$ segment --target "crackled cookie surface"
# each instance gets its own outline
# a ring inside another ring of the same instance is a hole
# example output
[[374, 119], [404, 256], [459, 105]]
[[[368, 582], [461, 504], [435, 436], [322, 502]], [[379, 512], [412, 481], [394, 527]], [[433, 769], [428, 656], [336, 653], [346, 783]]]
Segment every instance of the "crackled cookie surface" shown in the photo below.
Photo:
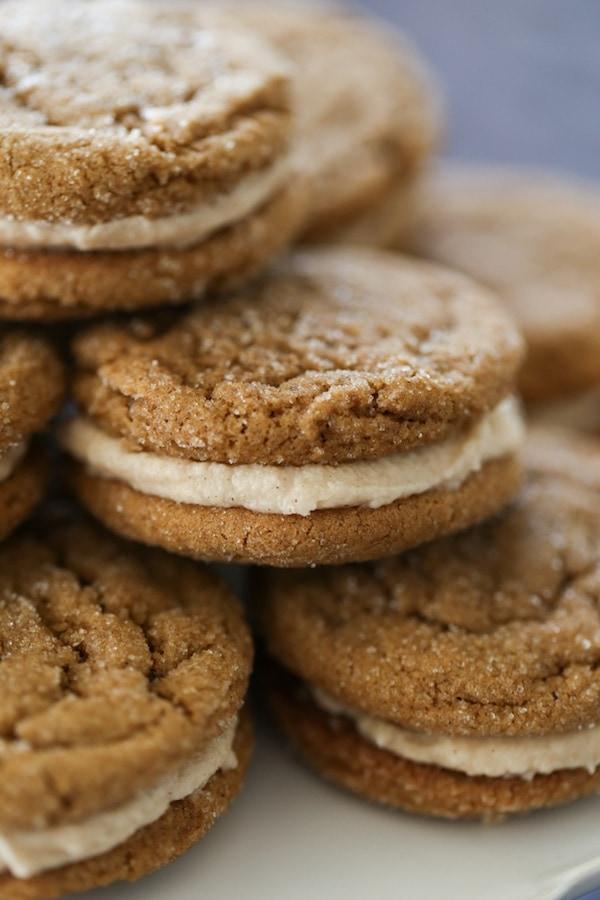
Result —
[[40, 498], [46, 485], [47, 465], [43, 455], [31, 445], [32, 437], [40, 432], [58, 408], [64, 392], [64, 371], [57, 354], [50, 343], [39, 337], [6, 328], [0, 328], [0, 538], [4, 537], [23, 520]]
[[[595, 790], [600, 782], [599, 661], [600, 657], [600, 517], [597, 491], [584, 476], [589, 447], [562, 440], [557, 432], [539, 433], [528, 457], [528, 477], [520, 497], [506, 512], [460, 535], [438, 541], [407, 554], [366, 565], [270, 575], [258, 599], [263, 629], [271, 654], [298, 679], [296, 684], [275, 679], [276, 705], [286, 730], [317, 768], [368, 796], [425, 813], [492, 817], [562, 801]], [[315, 740], [329, 733], [332, 739], [319, 750]]]
[[209, 23], [195, 5], [146, 4], [135, 0], [46, 4], [38, 0], [18, 2], [5, 3], [0, 50], [2, 77], [0, 162], [0, 309], [5, 318], [58, 318], [102, 309], [129, 308], [187, 299], [217, 282], [243, 276], [259, 267], [290, 238], [303, 204], [292, 175], [288, 149], [289, 85], [284, 63], [263, 43], [246, 32]]
[[86, 523], [44, 522], [8, 542], [0, 551], [1, 704], [0, 859], [8, 873], [0, 879], [3, 897], [43, 897], [141, 875], [176, 856], [200, 836], [240, 786], [250, 740], [247, 726], [237, 724], [251, 664], [251, 641], [237, 602], [211, 573], [190, 563], [119, 542]]
[[186, 554], [288, 565], [370, 558], [456, 529], [501, 506], [515, 490], [518, 477], [516, 454], [521, 438], [520, 414], [510, 394], [521, 355], [521, 341], [510, 320], [487, 292], [448, 271], [372, 250], [311, 251], [291, 258], [247, 292], [179, 316], [94, 327], [81, 335], [73, 346], [78, 367], [74, 386], [80, 413], [63, 431], [64, 443], [82, 465], [75, 479], [87, 505], [117, 529]]
[[288, 2], [274, 6], [259, 2], [235, 5], [235, 19], [257, 30], [291, 61], [297, 114], [296, 131], [299, 161], [308, 173], [312, 187], [305, 236], [310, 239], [349, 239], [382, 246], [405, 230], [413, 179], [439, 136], [441, 116], [437, 90], [420, 54], [401, 36], [339, 8]]
[[[463, 271], [496, 289], [521, 326], [529, 349], [521, 377], [521, 389], [527, 401], [538, 404], [577, 398], [579, 394], [596, 390], [600, 382], [600, 293], [598, 287], [600, 248], [600, 192], [596, 186], [573, 182], [540, 172], [512, 169], [451, 166], [434, 175], [423, 189], [413, 243], [421, 254]], [[600, 422], [597, 396], [589, 405], [598, 429]], [[562, 409], [562, 419], [569, 413]]]

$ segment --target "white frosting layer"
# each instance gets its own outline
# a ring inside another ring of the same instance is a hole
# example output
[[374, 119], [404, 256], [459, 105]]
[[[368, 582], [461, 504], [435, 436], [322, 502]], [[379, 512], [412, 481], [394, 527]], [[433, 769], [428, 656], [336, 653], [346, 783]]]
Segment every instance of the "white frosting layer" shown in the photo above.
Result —
[[139, 829], [159, 819], [172, 803], [201, 790], [218, 770], [236, 768], [237, 762], [232, 746], [237, 724], [235, 718], [203, 753], [185, 764], [121, 807], [97, 814], [78, 823], [31, 831], [15, 830], [0, 832], [0, 868], [8, 869], [16, 878], [27, 878], [44, 871], [93, 857], [108, 851], [124, 842]]
[[8, 479], [12, 474], [16, 467], [23, 457], [28, 445], [24, 442], [12, 446], [0, 454], [0, 483]]
[[75, 417], [62, 431], [62, 443], [77, 458], [98, 475], [120, 480], [140, 492], [188, 504], [226, 508], [241, 507], [255, 512], [305, 516], [318, 509], [364, 506], [377, 508], [403, 498], [441, 487], [455, 488], [486, 462], [517, 450], [523, 441], [523, 423], [515, 398], [507, 398], [466, 432], [437, 444], [371, 461], [354, 462], [336, 466], [311, 464], [303, 466], [231, 465], [166, 457], [147, 452], [132, 452], [124, 448], [119, 440], [106, 434], [87, 419]]
[[41, 221], [28, 221], [0, 217], [0, 245], [23, 249], [34, 248], [69, 248], [81, 251], [120, 250], [167, 246], [182, 247], [199, 243], [218, 230], [240, 221], [259, 208], [282, 187], [289, 175], [289, 160], [284, 158], [271, 166], [254, 174], [246, 176], [230, 192], [221, 194], [191, 211], [167, 217], [154, 219], [139, 215], [122, 218], [93, 225], [79, 225]]
[[348, 709], [319, 689], [313, 689], [313, 695], [318, 705], [329, 712], [350, 718], [358, 731], [365, 739], [379, 748], [418, 763], [429, 764], [475, 776], [499, 777], [516, 776], [529, 780], [537, 774], [548, 774], [561, 769], [585, 768], [592, 774], [600, 763], [600, 725], [575, 732], [540, 736], [470, 737], [437, 734], [431, 735], [407, 730], [382, 719]]

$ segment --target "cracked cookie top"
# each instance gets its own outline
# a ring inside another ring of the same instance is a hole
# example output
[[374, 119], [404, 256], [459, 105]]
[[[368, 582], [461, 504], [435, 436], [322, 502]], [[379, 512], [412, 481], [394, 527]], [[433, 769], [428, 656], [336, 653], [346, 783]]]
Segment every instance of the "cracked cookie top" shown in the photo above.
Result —
[[598, 187], [541, 172], [504, 168], [455, 165], [444, 168], [426, 181], [422, 190], [413, 241], [418, 253], [464, 272], [493, 288], [513, 313], [528, 343], [528, 356], [521, 375], [521, 389], [527, 400], [540, 402], [587, 389], [600, 382], [600, 194]]
[[163, 216], [186, 210], [241, 181], [247, 173], [262, 169], [285, 151], [289, 122], [287, 66], [260, 39], [203, 21], [201, 8], [194, 4], [150, 4], [137, 0], [62, 0], [49, 4], [43, 0], [8, 0], [3, 4], [0, 40], [0, 209], [3, 215], [18, 219], [86, 223], [102, 222], [127, 215]]
[[[308, 227], [317, 230], [347, 222], [348, 216], [362, 212], [383, 197], [398, 177], [411, 177], [419, 168], [439, 137], [441, 115], [437, 89], [422, 59], [402, 35], [341, 8], [286, 2], [279, 3], [249, 2], [235, 5], [234, 20], [249, 26], [268, 39], [292, 64], [298, 155], [313, 184]], [[219, 12], [227, 12], [229, 3], [220, 3]]]
[[226, 463], [290, 464], [331, 463], [373, 458], [441, 440], [488, 411], [511, 391], [522, 352], [521, 340], [513, 324], [491, 295], [464, 277], [440, 268], [375, 251], [354, 248], [298, 253], [244, 293], [167, 318], [95, 326], [76, 338], [74, 350], [79, 370], [75, 378], [75, 391], [80, 408], [108, 432], [123, 437], [130, 447], [172, 456]]
[[[402, 556], [365, 565], [270, 574], [258, 607], [270, 652], [296, 674], [349, 706], [422, 732], [486, 736], [566, 732], [600, 723], [600, 494], [591, 490], [586, 478], [576, 479], [577, 464], [584, 471], [587, 455], [567, 443], [560, 452], [573, 458], [566, 475], [530, 464], [528, 481], [518, 501], [508, 512], [458, 536], [434, 542]], [[559, 436], [551, 432], [547, 440], [555, 444]]]
[[49, 522], [6, 543], [0, 550], [0, 826], [26, 828], [72, 822], [123, 803], [208, 744], [238, 712], [245, 693], [252, 655], [251, 641], [238, 604], [227, 588], [202, 566], [121, 542], [83, 522]]
[[56, 412], [64, 392], [64, 371], [58, 355], [50, 343], [39, 337], [20, 331], [0, 328], [0, 452], [24, 440], [43, 427], [52, 415]]

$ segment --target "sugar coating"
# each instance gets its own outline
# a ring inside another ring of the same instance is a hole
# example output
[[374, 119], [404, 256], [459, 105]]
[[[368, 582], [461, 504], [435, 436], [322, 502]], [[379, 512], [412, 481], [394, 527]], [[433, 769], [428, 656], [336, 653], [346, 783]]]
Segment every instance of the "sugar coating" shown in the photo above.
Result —
[[577, 465], [585, 472], [586, 454], [566, 445], [560, 452], [573, 457], [567, 474], [530, 465], [528, 480], [518, 501], [503, 514], [455, 537], [429, 544], [404, 556], [361, 566], [272, 575], [267, 595], [261, 594], [262, 624], [271, 653], [301, 678], [327, 691], [344, 704], [418, 731], [481, 736], [567, 732], [598, 724], [600, 639], [600, 505], [585, 476], [576, 478]]
[[423, 190], [412, 243], [420, 254], [459, 269], [494, 288], [515, 316], [528, 344], [528, 356], [520, 379], [524, 397], [531, 402], [548, 401], [589, 389], [600, 382], [600, 192], [597, 187], [536, 171], [452, 166], [434, 175]]
[[239, 182], [246, 173], [269, 165], [284, 149], [287, 141], [289, 104], [286, 66], [267, 45], [238, 29], [218, 27], [203, 22], [202, 9], [195, 4], [147, 4], [138, 0], [64, 0], [50, 5], [42, 0], [12, 0], [3, 6], [3, 23], [0, 41], [0, 206], [3, 216], [70, 223], [95, 223], [126, 215], [161, 216], [186, 209]]
[[511, 389], [521, 357], [522, 342], [512, 323], [490, 294], [465, 278], [439, 268], [374, 251], [341, 249], [296, 254], [246, 292], [162, 321], [141, 321], [90, 328], [74, 342], [77, 369], [73, 390], [82, 409], [107, 432], [122, 436], [130, 447], [191, 459], [227, 463], [289, 464], [334, 463], [373, 458], [442, 440], [495, 406]]
[[0, 452], [22, 441], [42, 428], [56, 411], [63, 396], [65, 384], [63, 367], [56, 352], [50, 342], [22, 331], [0, 326]]
[[[411, 181], [439, 138], [441, 115], [437, 89], [420, 55], [401, 33], [394, 33], [343, 9], [298, 2], [267, 3], [255, 2], [235, 5], [233, 19], [257, 30], [291, 61], [296, 115], [295, 135], [298, 159], [310, 177], [312, 187], [306, 233], [312, 239], [334, 234], [339, 226], [343, 228], [382, 200], [397, 183]], [[220, 14], [229, 7], [219, 3]]]
[[3, 650], [0, 677], [0, 826], [22, 828], [41, 827], [72, 822], [122, 804], [201, 749], [222, 730], [241, 707], [251, 663], [251, 642], [238, 605], [227, 589], [206, 570], [174, 558], [128, 546], [82, 522], [48, 521], [4, 545], [0, 550], [0, 638]]

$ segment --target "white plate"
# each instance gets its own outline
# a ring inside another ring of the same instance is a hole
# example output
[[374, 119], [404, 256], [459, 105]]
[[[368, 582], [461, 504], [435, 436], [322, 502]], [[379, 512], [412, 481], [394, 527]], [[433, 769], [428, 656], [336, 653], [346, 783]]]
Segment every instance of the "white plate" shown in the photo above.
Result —
[[176, 863], [134, 885], [122, 885], [84, 896], [107, 900], [323, 900], [497, 900], [555, 900], [573, 897], [600, 885], [600, 796], [560, 810], [541, 813], [493, 826], [437, 822], [393, 812], [368, 804], [326, 784], [303, 768], [270, 734], [262, 733], [245, 791], [207, 837]]

